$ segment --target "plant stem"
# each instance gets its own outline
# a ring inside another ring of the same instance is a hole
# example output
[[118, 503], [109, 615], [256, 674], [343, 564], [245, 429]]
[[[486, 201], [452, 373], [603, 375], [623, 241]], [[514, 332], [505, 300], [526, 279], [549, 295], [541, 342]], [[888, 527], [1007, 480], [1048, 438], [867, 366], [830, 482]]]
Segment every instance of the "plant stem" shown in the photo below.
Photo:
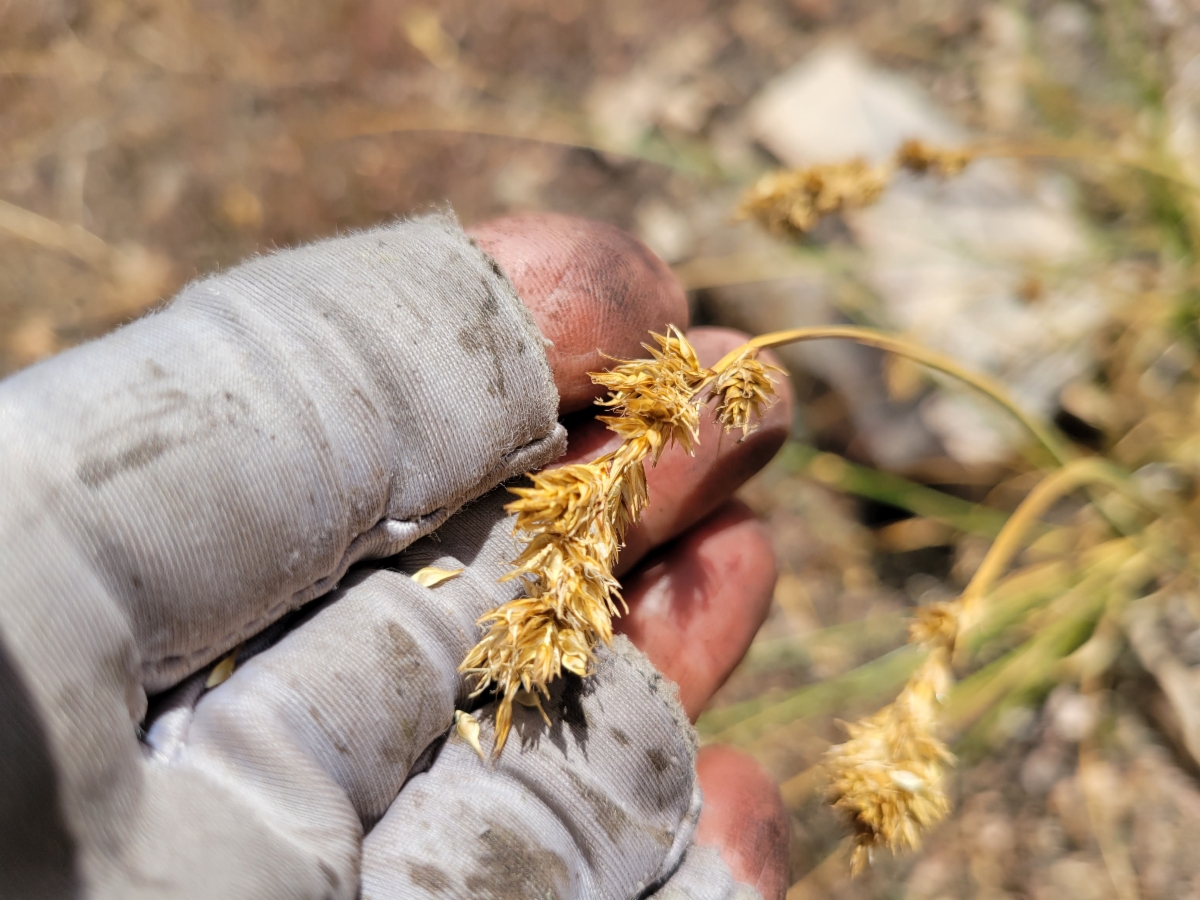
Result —
[[719, 373], [735, 361], [747, 348], [766, 349], [793, 343], [824, 339], [846, 339], [901, 355], [927, 367], [955, 377], [991, 398], [1016, 418], [1059, 464], [1064, 465], [1074, 457], [1068, 443], [1052, 428], [1025, 413], [1009, 395], [1006, 389], [998, 380], [983, 374], [971, 372], [949, 357], [902, 338], [873, 329], [854, 326], [817, 326], [773, 332], [758, 336], [727, 354], [712, 369]]
[[859, 698], [893, 691], [909, 677], [923, 656], [919, 648], [908, 644], [848, 672], [780, 695], [764, 696], [707, 712], [696, 724], [705, 742], [722, 742], [745, 746], [777, 727], [793, 723], [801, 719], [834, 711], [849, 698]]
[[1143, 503], [1121, 471], [1103, 458], [1091, 457], [1070, 462], [1041, 481], [1022, 502], [1005, 524], [976, 572], [961, 595], [963, 614], [969, 624], [973, 606], [979, 602], [1006, 568], [1020, 548], [1021, 541], [1038, 519], [1061, 497], [1077, 488], [1093, 484], [1105, 484], [1122, 491]]
[[777, 464], [789, 471], [807, 475], [838, 491], [874, 500], [904, 509], [916, 516], [932, 519], [962, 531], [995, 539], [1007, 518], [1003, 512], [971, 502], [891, 473], [853, 463], [843, 457], [819, 451], [815, 447], [797, 442], [789, 442], [780, 453]]
[[1157, 162], [1122, 154], [1108, 152], [1079, 142], [1047, 140], [1025, 144], [986, 144], [964, 148], [973, 159], [988, 158], [1039, 158], [1076, 159], [1091, 162], [1108, 163], [1140, 171], [1173, 183], [1186, 190], [1200, 193], [1200, 186], [1172, 168]]

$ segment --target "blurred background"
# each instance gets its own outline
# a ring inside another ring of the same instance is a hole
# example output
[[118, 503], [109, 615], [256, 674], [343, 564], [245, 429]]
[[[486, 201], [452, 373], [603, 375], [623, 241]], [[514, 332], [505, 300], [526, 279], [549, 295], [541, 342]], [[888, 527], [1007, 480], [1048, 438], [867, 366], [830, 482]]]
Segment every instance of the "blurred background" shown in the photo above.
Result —
[[[999, 379], [1026, 411], [1058, 425], [1080, 453], [1105, 455], [1175, 503], [1163, 527], [1190, 548], [1199, 367], [1200, 5], [1194, 0], [448, 0], [423, 4], [382, 0], [0, 0], [0, 375], [131, 320], [197, 277], [255, 253], [450, 205], [466, 224], [513, 211], [550, 210], [604, 219], [635, 232], [673, 267], [690, 292], [696, 321], [763, 330], [846, 322], [890, 329]], [[958, 766], [951, 778], [955, 811], [918, 852], [879, 860], [864, 877], [849, 879], [844, 826], [822, 801], [821, 754], [844, 734], [836, 722], [872, 712], [895, 695], [917, 659], [905, 646], [905, 618], [914, 606], [955, 597], [1045, 463], [991, 405], [899, 358], [832, 341], [784, 350], [799, 402], [795, 440], [742, 494], [771, 524], [782, 566], [772, 614], [746, 661], [699, 724], [703, 737], [745, 747], [779, 780], [792, 817], [792, 898], [1200, 898], [1200, 610], [1187, 562], [1120, 599], [1055, 605], [1094, 569], [1098, 514], [1087, 498], [1060, 503], [1000, 589], [1011, 615], [976, 646], [951, 707]], [[876, 204], [827, 218], [803, 238], [778, 236], [731, 216], [741, 193], [764, 171], [854, 159], [883, 160], [906, 138], [996, 150], [953, 179], [899, 175]]]

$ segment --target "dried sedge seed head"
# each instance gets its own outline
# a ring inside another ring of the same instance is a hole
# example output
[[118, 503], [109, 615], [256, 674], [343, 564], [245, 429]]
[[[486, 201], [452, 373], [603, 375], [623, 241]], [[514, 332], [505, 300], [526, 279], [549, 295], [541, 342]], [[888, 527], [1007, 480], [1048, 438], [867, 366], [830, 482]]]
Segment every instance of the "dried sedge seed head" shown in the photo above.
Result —
[[579, 537], [604, 524], [604, 467], [596, 463], [570, 465], [528, 475], [533, 487], [509, 488], [510, 492], [520, 498], [507, 504], [506, 510], [516, 515], [514, 530], [531, 534], [551, 533]]
[[599, 417], [612, 430], [626, 440], [644, 440], [654, 462], [672, 442], [678, 442], [688, 453], [692, 452], [699, 426], [699, 403], [697, 395], [713, 376], [712, 372], [702, 367], [694, 350], [681, 333], [672, 326], [666, 335], [652, 334], [659, 347], [643, 344], [652, 356], [651, 360], [622, 360], [607, 372], [590, 373], [592, 381], [609, 389], [609, 396], [597, 403], [613, 410], [617, 415]]
[[974, 157], [970, 150], [933, 147], [914, 138], [903, 143], [897, 152], [895, 159], [898, 166], [916, 174], [934, 173], [944, 177], [952, 177], [960, 174]]
[[961, 605], [957, 601], [933, 603], [918, 609], [915, 618], [909, 626], [909, 642], [922, 644], [930, 648], [953, 649], [960, 629], [960, 621]]
[[772, 172], [761, 177], [744, 195], [735, 213], [736, 218], [755, 218], [774, 232], [804, 234], [811, 230], [823, 216], [843, 209], [865, 206], [875, 201], [887, 185], [890, 177], [889, 169], [884, 166], [871, 166], [860, 158], [848, 162], [816, 165], [807, 168]]
[[[496, 754], [504, 747], [511, 726], [513, 702], [525, 698], [539, 707], [538, 695], [548, 696], [548, 684], [565, 670], [583, 676], [590, 670], [595, 645], [612, 639], [612, 618], [623, 601], [612, 571], [627, 527], [638, 519], [647, 502], [644, 459], [656, 460], [673, 441], [691, 453], [698, 433], [700, 394], [716, 375], [701, 366], [695, 352], [680, 332], [672, 327], [666, 335], [653, 335], [658, 347], [645, 345], [652, 359], [619, 362], [611, 371], [591, 375], [610, 392], [602, 404], [617, 414], [600, 418], [624, 439], [618, 450], [591, 463], [561, 467], [529, 476], [532, 485], [510, 489], [516, 497], [505, 508], [516, 516], [514, 532], [525, 545], [505, 579], [523, 579], [527, 597], [497, 607], [478, 621], [487, 631], [459, 668], [475, 676], [476, 695], [494, 684], [500, 694], [496, 716]], [[765, 367], [748, 357], [728, 374], [721, 394], [726, 426], [748, 428], [748, 419], [766, 403], [772, 389]]]
[[606, 641], [612, 636], [607, 622], [617, 611], [617, 603], [620, 599], [619, 584], [611, 575], [613, 559], [596, 550], [585, 541], [564, 540], [553, 535], [537, 535], [514, 562], [514, 569], [504, 576], [504, 580], [525, 579], [528, 597], [544, 600], [563, 621], [574, 626], [586, 624]]
[[[594, 645], [612, 640], [612, 619], [621, 600], [618, 583], [611, 574], [620, 545], [619, 520], [631, 508], [640, 511], [645, 501], [643, 476], [630, 487], [615, 469], [615, 454], [594, 462], [563, 467], [529, 476], [534, 486], [509, 489], [517, 496], [505, 509], [516, 514], [515, 532], [526, 545], [504, 580], [524, 579], [527, 596], [495, 608], [478, 621], [488, 630], [459, 668], [476, 676], [476, 694], [495, 684], [500, 695], [497, 709], [495, 754], [502, 750], [511, 727], [513, 702], [521, 691], [535, 697], [548, 694], [548, 685], [565, 670], [583, 676], [589, 672]], [[636, 491], [640, 482], [642, 494], [630, 498], [624, 495]]]
[[591, 649], [595, 642], [586, 635], [560, 621], [551, 605], [543, 598], [524, 598], [504, 604], [478, 620], [489, 630], [461, 664], [460, 670], [476, 676], [475, 695], [495, 682], [501, 694], [496, 711], [496, 741], [494, 753], [500, 754], [511, 728], [513, 703], [519, 693], [548, 696], [548, 684], [565, 670], [583, 676], [588, 675], [593, 657]]
[[718, 402], [714, 414], [727, 433], [735, 429], [742, 429], [743, 439], [758, 426], [763, 411], [773, 405], [777, 398], [769, 371], [783, 371], [775, 366], [765, 365], [757, 360], [755, 349], [749, 348], [717, 375], [709, 388], [708, 399], [716, 398]]
[[648, 491], [643, 460], [651, 451], [650, 441], [644, 437], [625, 441], [615, 454], [611, 465], [619, 477], [613, 478], [608, 501], [608, 507], [617, 537], [622, 542], [629, 526], [636, 522], [648, 504]]
[[950, 808], [944, 789], [944, 767], [953, 762], [953, 756], [935, 734], [939, 699], [951, 679], [946, 652], [935, 650], [913, 677], [896, 701], [871, 717], [848, 726], [849, 740], [828, 750], [825, 764], [831, 778], [830, 798], [834, 807], [850, 817], [855, 843], [851, 869], [857, 874], [869, 863], [873, 849], [881, 845], [893, 851], [919, 847], [923, 832], [942, 819]]

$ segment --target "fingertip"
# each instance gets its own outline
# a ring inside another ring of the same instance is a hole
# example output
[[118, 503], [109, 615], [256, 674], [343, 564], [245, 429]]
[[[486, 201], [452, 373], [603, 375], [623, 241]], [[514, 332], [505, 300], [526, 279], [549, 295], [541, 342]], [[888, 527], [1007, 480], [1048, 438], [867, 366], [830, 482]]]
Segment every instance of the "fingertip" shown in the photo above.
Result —
[[736, 880], [756, 888], [764, 900], [784, 900], [788, 885], [788, 843], [790, 830], [788, 818], [778, 787], [750, 756], [729, 746], [713, 745], [701, 749], [697, 759], [697, 772], [705, 802], [698, 825], [696, 840], [698, 844], [716, 847]]
[[638, 357], [645, 355], [640, 346], [652, 331], [662, 333], [669, 324], [685, 328], [688, 318], [686, 293], [667, 265], [632, 235], [608, 223], [557, 214], [539, 213], [500, 218], [466, 229], [476, 243], [502, 267], [546, 338], [554, 344], [546, 351], [560, 396], [560, 413], [578, 410], [590, 404], [600, 393], [587, 374], [610, 365], [601, 352], [618, 357]]
[[739, 663], [769, 611], [776, 577], [776, 561], [770, 537], [763, 523], [741, 501], [731, 501], [635, 573], [627, 582], [628, 614], [615, 621], [615, 627], [643, 651], [660, 672], [678, 686], [683, 707], [693, 722]]

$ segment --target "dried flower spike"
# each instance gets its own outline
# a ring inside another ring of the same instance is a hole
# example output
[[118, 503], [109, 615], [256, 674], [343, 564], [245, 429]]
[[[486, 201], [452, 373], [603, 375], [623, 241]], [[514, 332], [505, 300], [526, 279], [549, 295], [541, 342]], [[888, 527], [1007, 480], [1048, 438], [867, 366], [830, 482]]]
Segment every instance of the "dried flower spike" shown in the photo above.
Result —
[[775, 366], [758, 362], [756, 349], [748, 347], [738, 357], [717, 375], [710, 386], [708, 398], [717, 400], [714, 414], [727, 433], [732, 430], [742, 429], [744, 439], [756, 428], [763, 412], [778, 400], [769, 372], [782, 370]]
[[847, 725], [849, 740], [828, 750], [825, 764], [831, 780], [830, 797], [833, 806], [848, 816], [853, 830], [854, 849], [851, 862], [852, 871], [859, 872], [870, 862], [874, 849], [881, 845], [893, 851], [918, 848], [923, 832], [942, 819], [951, 809], [944, 788], [945, 767], [955, 759], [936, 733], [942, 700], [954, 680], [949, 660], [958, 632], [959, 602], [926, 608], [911, 628], [911, 639], [926, 646], [929, 654], [894, 702], [866, 720]]
[[811, 230], [823, 216], [847, 208], [861, 207], [872, 203], [882, 192], [890, 179], [890, 172], [887, 166], [871, 166], [860, 158], [842, 163], [816, 165], [802, 169], [771, 172], [761, 177], [744, 196], [735, 213], [738, 218], [756, 218], [774, 232], [804, 234]]
[[515, 533], [526, 545], [506, 579], [523, 579], [527, 596], [495, 608], [478, 621], [487, 631], [459, 668], [476, 677], [475, 695], [495, 684], [500, 696], [496, 714], [496, 754], [502, 750], [510, 730], [514, 701], [540, 708], [550, 683], [565, 670], [583, 677], [590, 673], [594, 647], [612, 639], [612, 619], [623, 600], [612, 572], [628, 526], [636, 522], [647, 502], [644, 461], [656, 462], [673, 442], [691, 453], [697, 438], [703, 391], [716, 380], [726, 379], [718, 393], [722, 423], [749, 432], [750, 418], [770, 402], [773, 391], [766, 367], [756, 361], [749, 349], [719, 373], [701, 366], [693, 348], [678, 330], [671, 328], [666, 335], [653, 335], [657, 345], [645, 345], [651, 359], [618, 361], [610, 371], [591, 374], [594, 381], [610, 391], [599, 403], [614, 414], [600, 417], [623, 441], [617, 450], [594, 461], [530, 475], [531, 486], [509, 489], [517, 497], [505, 508], [516, 516]]
[[757, 220], [776, 233], [802, 235], [812, 230], [822, 217], [842, 210], [867, 206], [876, 200], [891, 181], [897, 169], [905, 169], [917, 174], [936, 173], [946, 178], [959, 174], [974, 157], [972, 151], [933, 147], [917, 140], [910, 140], [903, 143], [893, 158], [879, 165], [872, 165], [861, 159], [788, 170], [779, 170], [765, 174], [744, 194], [735, 212], [735, 218]]
[[659, 346], [643, 345], [651, 355], [651, 360], [618, 361], [618, 365], [606, 372], [591, 373], [592, 381], [609, 389], [609, 397], [597, 404], [612, 409], [617, 415], [600, 417], [611, 429], [629, 441], [647, 440], [650, 444], [652, 461], [656, 462], [663, 451], [673, 442], [677, 442], [690, 454], [698, 432], [699, 414], [698, 392], [712, 379], [714, 373], [701, 367], [694, 350], [682, 335], [672, 327], [666, 335], [653, 335]]
[[945, 177], [952, 177], [960, 174], [975, 156], [970, 150], [943, 148], [931, 146], [919, 140], [911, 139], [903, 143], [897, 152], [895, 157], [897, 166], [917, 174], [932, 172]]

